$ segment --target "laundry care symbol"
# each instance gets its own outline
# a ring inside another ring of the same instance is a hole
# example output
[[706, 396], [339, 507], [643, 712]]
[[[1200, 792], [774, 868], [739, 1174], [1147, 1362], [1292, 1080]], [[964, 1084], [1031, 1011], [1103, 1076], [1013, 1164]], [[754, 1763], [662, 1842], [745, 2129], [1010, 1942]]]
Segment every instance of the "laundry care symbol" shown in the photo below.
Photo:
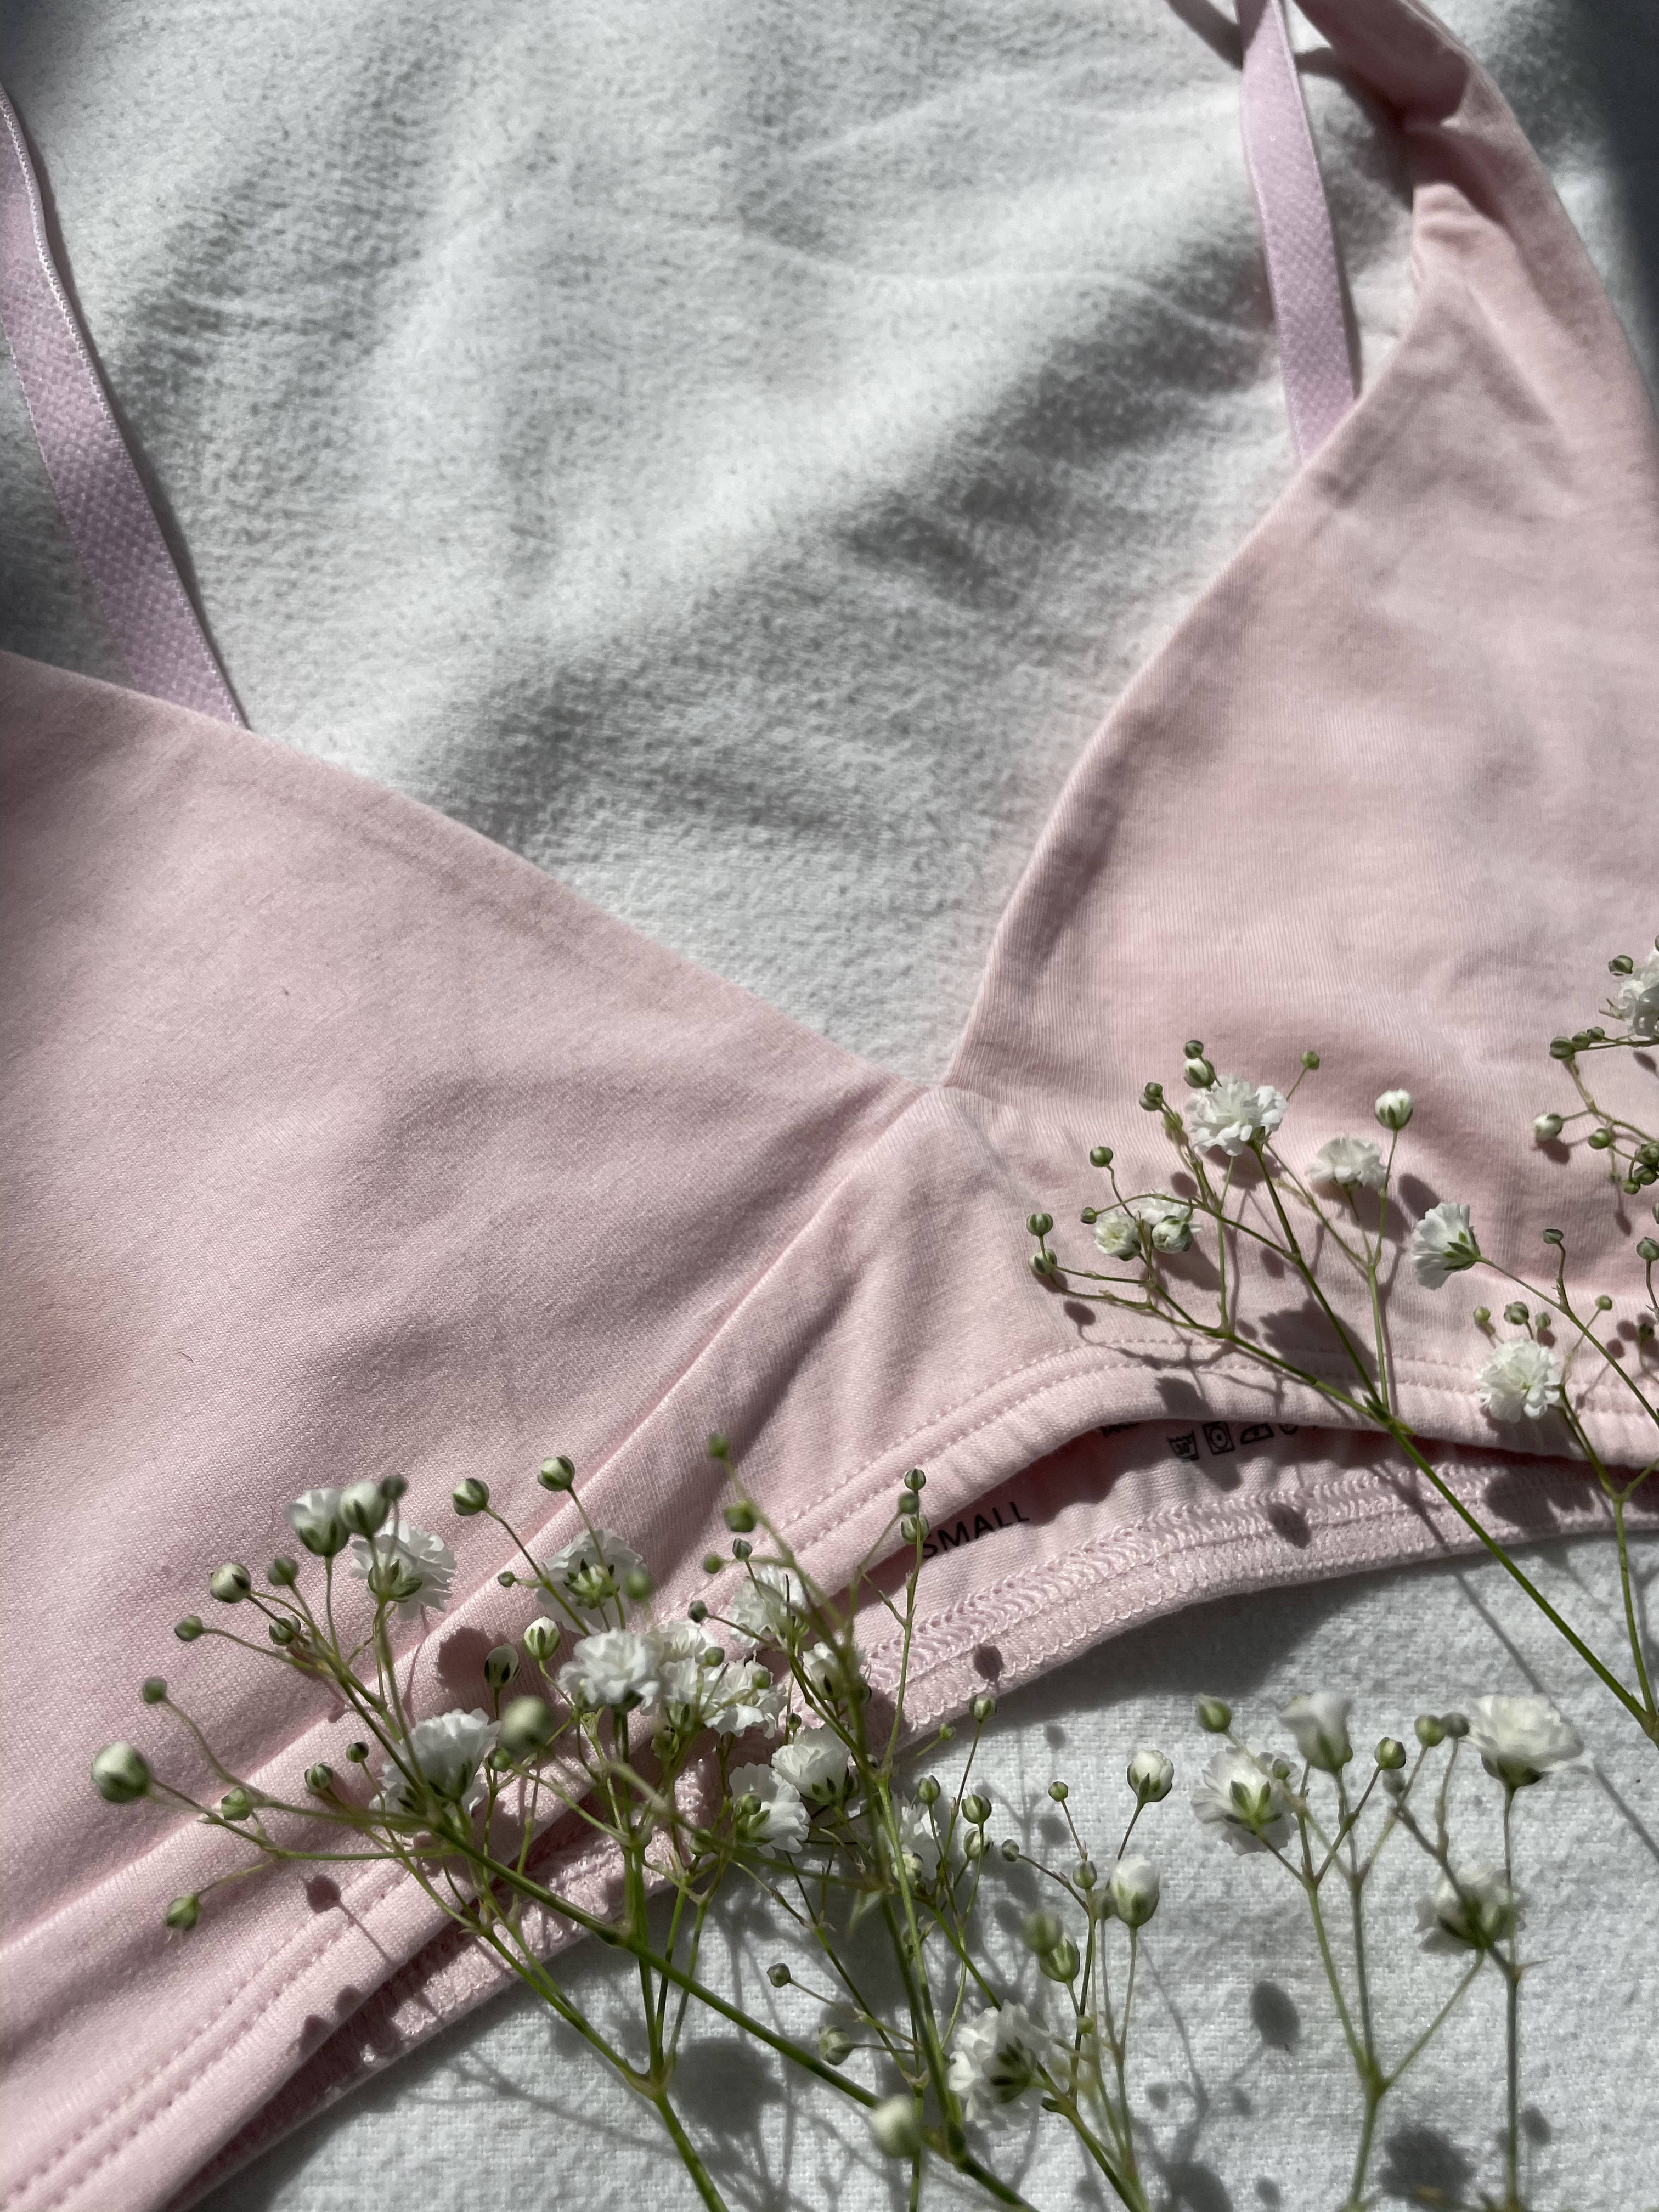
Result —
[[[1257, 1422], [1241, 1428], [1236, 1442], [1229, 1423], [1212, 1420], [1202, 1425], [1203, 1441], [1210, 1455], [1218, 1456], [1232, 1453], [1236, 1449], [1272, 1441], [1275, 1431], [1273, 1425]], [[1202, 1456], [1196, 1430], [1165, 1439], [1169, 1448], [1177, 1459], [1195, 1462]], [[1299, 1425], [1279, 1425], [1278, 1433], [1287, 1436], [1297, 1434]]]

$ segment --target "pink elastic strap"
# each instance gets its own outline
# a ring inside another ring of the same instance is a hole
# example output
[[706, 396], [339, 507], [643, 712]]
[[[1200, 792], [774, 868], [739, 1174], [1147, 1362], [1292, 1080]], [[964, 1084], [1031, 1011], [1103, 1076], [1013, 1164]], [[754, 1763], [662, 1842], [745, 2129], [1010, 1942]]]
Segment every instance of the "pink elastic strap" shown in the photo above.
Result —
[[127, 449], [51, 255], [41, 198], [15, 110], [0, 90], [0, 318], [52, 490], [137, 690], [237, 726], [243, 722]]
[[1246, 159], [1265, 249], [1292, 436], [1300, 458], [1314, 453], [1352, 407], [1356, 393], [1334, 235], [1281, 0], [1238, 0], [1238, 20], [1243, 40], [1242, 121]]

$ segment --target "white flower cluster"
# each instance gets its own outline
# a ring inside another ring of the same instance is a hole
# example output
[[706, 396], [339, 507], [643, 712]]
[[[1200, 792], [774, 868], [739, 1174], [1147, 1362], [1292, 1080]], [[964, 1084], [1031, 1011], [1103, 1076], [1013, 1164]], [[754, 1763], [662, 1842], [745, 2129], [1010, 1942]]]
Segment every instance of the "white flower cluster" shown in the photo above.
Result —
[[[412, 1620], [423, 1608], [442, 1613], [450, 1600], [457, 1563], [452, 1551], [434, 1534], [403, 1520], [393, 1512], [390, 1525], [380, 1527], [372, 1539], [358, 1534], [351, 1538], [351, 1573], [364, 1581], [375, 1571], [397, 1591], [398, 1617]], [[342, 1504], [348, 1494], [338, 1488], [319, 1487], [309, 1490], [286, 1509], [286, 1517], [308, 1550], [331, 1559], [345, 1544], [347, 1523]]]
[[1127, 1206], [1114, 1207], [1097, 1216], [1093, 1232], [1102, 1251], [1115, 1260], [1127, 1260], [1141, 1256], [1143, 1228], [1154, 1251], [1169, 1254], [1188, 1251], [1193, 1242], [1191, 1203], [1170, 1196], [1152, 1194], [1133, 1200]]
[[416, 1773], [440, 1799], [471, 1812], [482, 1802], [487, 1790], [478, 1770], [497, 1739], [498, 1728], [483, 1711], [456, 1709], [416, 1723], [402, 1752], [403, 1766], [389, 1758], [381, 1766], [381, 1795], [377, 1803], [390, 1810], [411, 1810], [411, 1788]]
[[963, 2101], [968, 2118], [972, 2121], [1006, 2120], [1014, 2116], [1011, 2109], [1043, 2086], [1043, 2069], [1054, 2051], [1054, 2039], [1018, 2003], [1009, 2003], [994, 2011], [988, 2009], [959, 2027], [953, 2041], [948, 2071], [950, 2087]]
[[1231, 1849], [1240, 1854], [1283, 1847], [1291, 1834], [1291, 1811], [1282, 1782], [1273, 1776], [1266, 1758], [1231, 1742], [1217, 1748], [1191, 1796], [1192, 1810], [1201, 1823], [1216, 1828]]
[[[628, 1576], [644, 1569], [642, 1556], [612, 1530], [600, 1528], [585, 1531], [542, 1565], [548, 1581], [556, 1586], [570, 1606], [580, 1611], [597, 1611], [617, 1597]], [[553, 1610], [545, 1591], [541, 1597], [544, 1610]]]
[[1620, 979], [1611, 1002], [1615, 1012], [1627, 1024], [1632, 1036], [1646, 1041], [1659, 1040], [1659, 946], [1655, 949], [1641, 969]]
[[1496, 1421], [1514, 1422], [1523, 1418], [1536, 1420], [1563, 1402], [1564, 1369], [1557, 1353], [1527, 1336], [1498, 1344], [1477, 1378], [1480, 1403]]
[[1285, 1097], [1270, 1085], [1254, 1085], [1234, 1074], [1218, 1077], [1212, 1085], [1194, 1091], [1187, 1103], [1187, 1126], [1192, 1144], [1199, 1150], [1218, 1149], [1234, 1158], [1269, 1138], [1282, 1122], [1289, 1103]]
[[777, 1732], [786, 1701], [787, 1686], [775, 1680], [767, 1668], [750, 1660], [731, 1660], [701, 1626], [688, 1620], [673, 1621], [641, 1631], [612, 1628], [579, 1639], [556, 1679], [562, 1693], [580, 1711], [647, 1710], [685, 1735], [707, 1725], [719, 1734], [737, 1735], [758, 1729], [769, 1737]]

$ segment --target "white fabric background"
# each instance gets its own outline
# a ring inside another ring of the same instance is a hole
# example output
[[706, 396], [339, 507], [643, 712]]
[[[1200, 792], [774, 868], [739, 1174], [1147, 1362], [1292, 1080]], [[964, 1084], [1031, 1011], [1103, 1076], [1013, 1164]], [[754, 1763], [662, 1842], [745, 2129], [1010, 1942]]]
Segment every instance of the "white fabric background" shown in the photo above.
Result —
[[[1069, 766], [1117, 691], [1287, 480], [1291, 462], [1239, 144], [1231, 29], [1204, 0], [485, 0], [460, 10], [428, 0], [6, 0], [0, 66], [45, 164], [82, 307], [254, 726], [409, 791], [515, 848], [627, 920], [856, 1049], [923, 1078], [942, 1070], [1001, 906]], [[1578, 1712], [1629, 1812], [1586, 1779], [1528, 1808], [1550, 1917], [1528, 2088], [1552, 2134], [1538, 2150], [1542, 2202], [1624, 2208], [1651, 2198], [1659, 2106], [1643, 2031], [1659, 2007], [1653, 1778], [1489, 1571], [1470, 1567], [1219, 1607], [1124, 1640], [1011, 1708], [996, 1752], [1007, 1787], [1062, 1765], [1085, 1802], [1112, 1802], [1126, 1750], [1149, 1737], [1192, 1763], [1192, 1692], [1236, 1688], [1263, 1713], [1315, 1680], [1360, 1691], [1366, 1741], [1416, 1709], [1515, 1681], [1506, 1635]], [[536, 2198], [583, 2208], [676, 2189], [638, 2115], [593, 2086], [510, 1998], [398, 2068], [219, 2193], [213, 2211], [325, 2212], [391, 2188], [442, 2208]], [[1348, 2092], [1302, 1948], [1256, 1869], [1202, 1850], [1172, 1804], [1162, 1827], [1172, 1894], [1159, 1952], [1215, 2101], [1170, 2188], [1188, 2206], [1323, 2205], [1339, 2196]], [[1643, 0], [1447, 0], [1446, 12], [1517, 105], [1655, 377], [1659, 26]], [[0, 386], [0, 645], [118, 679], [8, 378]], [[1370, 375], [1410, 304], [1396, 151], [1362, 101], [1317, 70], [1309, 84]], [[729, 2053], [705, 2072], [704, 2117], [766, 2147], [765, 2203], [887, 2201], [861, 2146], [826, 2142], [812, 2112], [730, 2096]], [[1496, 2120], [1488, 2078], [1452, 2059], [1423, 2073], [1405, 2108], [1478, 2166]], [[1252, 2055], [1247, 1993], [1263, 1970], [1291, 1993], [1304, 2027], [1297, 2052]], [[1582, 1551], [1553, 1570], [1606, 1604], [1606, 1562]], [[1042, 2168], [1036, 2202], [1071, 2201], [1062, 2172]]]

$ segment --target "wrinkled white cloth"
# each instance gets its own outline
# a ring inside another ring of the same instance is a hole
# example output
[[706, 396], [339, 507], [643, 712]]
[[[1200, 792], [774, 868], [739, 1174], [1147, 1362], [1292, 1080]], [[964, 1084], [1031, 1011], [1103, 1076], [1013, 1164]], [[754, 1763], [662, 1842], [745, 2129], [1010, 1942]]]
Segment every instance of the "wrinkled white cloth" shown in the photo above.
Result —
[[[836, 9], [659, 0], [159, 6], [114, 0], [5, 0], [0, 67], [42, 160], [82, 308], [252, 726], [413, 793], [525, 854], [614, 913], [854, 1048], [918, 1077], [942, 1071], [1000, 910], [1068, 768], [1125, 682], [1269, 505], [1292, 468], [1264, 279], [1240, 155], [1233, 31], [1205, 0], [860, 0]], [[1492, 1571], [1471, 1566], [1229, 1604], [1129, 1638], [1011, 1706], [993, 1760], [1005, 1791], [1066, 1771], [1079, 1800], [1114, 1804], [1128, 1750], [1159, 1740], [1192, 1771], [1191, 1693], [1236, 1690], [1263, 1716], [1307, 1686], [1353, 1687], [1364, 1741], [1430, 1703], [1518, 1686], [1494, 1617], [1607, 1754], [1626, 1811], [1591, 1783], [1533, 1793], [1541, 1878], [1561, 1885], [1528, 2002], [1538, 2196], [1589, 2211], [1644, 2202], [1659, 2142], [1641, 2033], [1659, 2008], [1653, 1780]], [[1351, 2093], [1291, 1907], [1170, 1804], [1159, 1969], [1189, 2031], [1208, 2101], [1199, 2109], [1168, 2022], [1152, 2031], [1170, 2187], [1188, 2206], [1326, 2205], [1340, 2197]], [[678, 2188], [635, 2110], [550, 2054], [534, 2007], [503, 1999], [228, 2185], [213, 2212], [327, 2212], [392, 2189], [439, 2209], [534, 2198], [592, 2208]], [[1446, 0], [1443, 10], [1517, 104], [1653, 376], [1659, 31], [1644, 0]], [[9, 376], [0, 380], [0, 645], [119, 681]], [[1343, 85], [1314, 67], [1307, 83], [1370, 377], [1410, 310], [1398, 149]], [[890, 2177], [778, 2094], [725, 2046], [682, 2080], [687, 2106], [769, 2177], [753, 2202], [885, 2205]], [[1463, 2027], [1402, 2096], [1397, 2186], [1492, 2182], [1493, 2026]], [[1555, 1572], [1606, 1610], [1606, 1561], [1577, 1550]], [[1028, 2177], [1036, 2202], [1070, 2201], [1060, 2167]]]

